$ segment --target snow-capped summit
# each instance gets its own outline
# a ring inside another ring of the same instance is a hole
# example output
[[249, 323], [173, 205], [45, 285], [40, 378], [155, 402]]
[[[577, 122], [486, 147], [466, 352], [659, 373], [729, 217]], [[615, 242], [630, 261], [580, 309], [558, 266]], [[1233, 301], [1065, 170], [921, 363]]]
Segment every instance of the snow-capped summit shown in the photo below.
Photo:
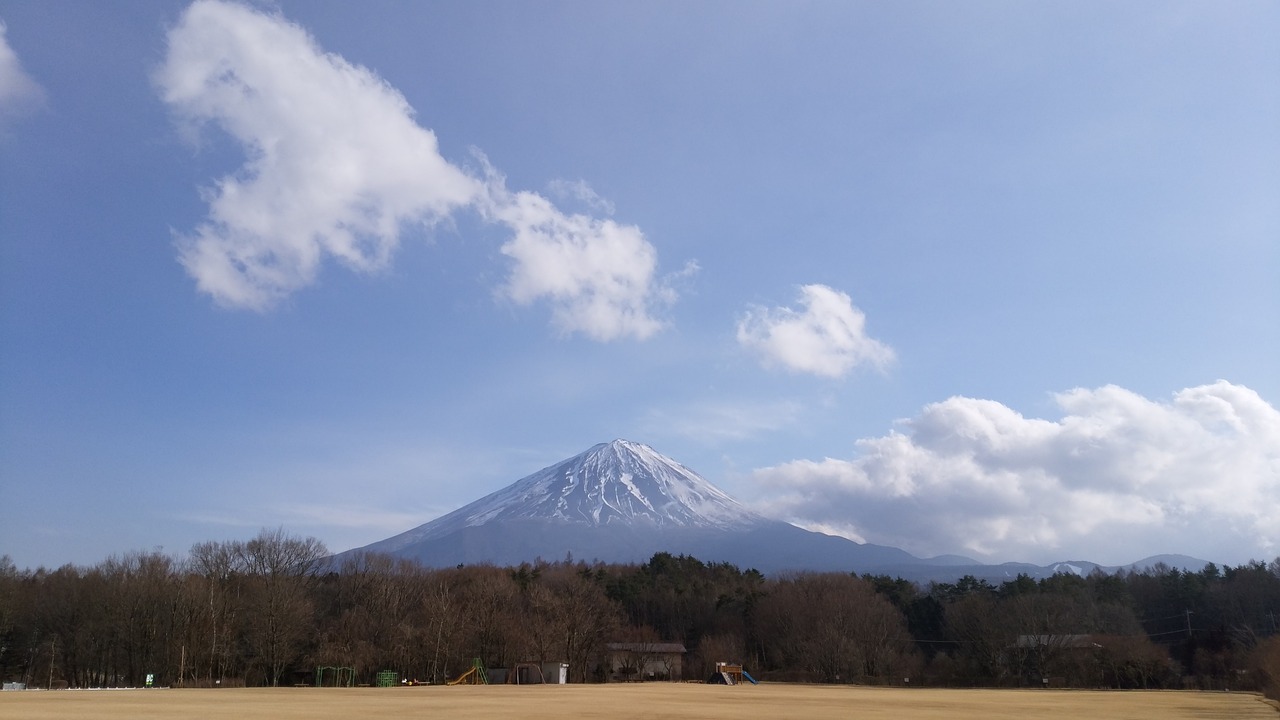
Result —
[[767, 521], [691, 470], [642, 443], [620, 439], [596, 445], [582, 453], [527, 476], [502, 489], [417, 528], [383, 542], [387, 551], [453, 533], [466, 528], [507, 521], [546, 521], [596, 527], [632, 527], [743, 530]]
[[662, 526], [726, 528], [754, 524], [760, 518], [696, 473], [644, 444], [619, 439], [612, 442], [599, 444], [580, 454], [530, 475], [503, 489], [459, 510], [468, 525], [478, 525], [492, 520], [526, 518], [556, 519], [599, 526], [647, 522]]

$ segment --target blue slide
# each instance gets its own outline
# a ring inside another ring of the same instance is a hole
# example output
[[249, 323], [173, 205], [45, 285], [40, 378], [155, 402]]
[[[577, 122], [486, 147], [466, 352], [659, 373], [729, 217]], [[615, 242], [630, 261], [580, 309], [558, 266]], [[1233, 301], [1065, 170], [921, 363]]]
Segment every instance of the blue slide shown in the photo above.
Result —
[[749, 681], [753, 684], [758, 684], [758, 681], [755, 679], [744, 669], [742, 672], [743, 677]]

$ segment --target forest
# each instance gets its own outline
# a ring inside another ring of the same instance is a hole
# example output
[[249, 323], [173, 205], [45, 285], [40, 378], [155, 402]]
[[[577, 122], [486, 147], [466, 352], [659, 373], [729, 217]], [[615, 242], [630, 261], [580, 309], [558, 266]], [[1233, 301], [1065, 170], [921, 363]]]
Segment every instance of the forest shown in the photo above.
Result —
[[434, 569], [376, 554], [335, 563], [323, 543], [279, 530], [264, 530], [251, 540], [199, 543], [182, 557], [140, 551], [87, 567], [18, 569], [7, 555], [0, 559], [0, 679], [36, 688], [141, 686], [147, 677], [164, 686], [215, 687], [312, 684], [318, 667], [352, 667], [356, 683], [369, 684], [383, 670], [422, 682], [441, 683], [469, 668], [476, 657], [491, 668], [523, 663], [567, 662], [570, 682], [611, 681], [603, 656], [608, 643], [681, 643], [687, 651], [674, 680], [704, 680], [719, 661], [742, 663], [760, 680], [926, 686], [1256, 689], [1277, 697], [1280, 682], [1280, 559], [1190, 572], [1161, 566], [1142, 572], [1062, 574], [1038, 581], [1023, 575], [997, 585], [971, 577], [923, 586], [887, 576], [798, 572], [769, 578], [754, 570], [661, 552], [639, 565], [589, 563], [567, 558], [508, 567], [478, 566]]

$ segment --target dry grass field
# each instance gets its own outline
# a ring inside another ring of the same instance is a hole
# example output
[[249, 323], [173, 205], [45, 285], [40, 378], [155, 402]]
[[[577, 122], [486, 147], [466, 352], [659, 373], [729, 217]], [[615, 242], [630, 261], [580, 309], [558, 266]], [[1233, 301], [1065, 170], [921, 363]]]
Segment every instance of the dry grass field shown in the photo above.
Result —
[[29, 691], [0, 693], [0, 718], [28, 720], [178, 718], [205, 720], [301, 720], [435, 717], [455, 719], [488, 718], [554, 719], [703, 718], [710, 720], [740, 720], [747, 718], [940, 720], [1058, 718], [1097, 720], [1189, 720], [1193, 719], [1276, 720], [1280, 713], [1258, 695], [1242, 693], [914, 689], [774, 684], [738, 687], [658, 683], [638, 685], [496, 686], [323, 689], [303, 688], [192, 690]]
[[381, 717], [446, 717], [463, 720], [484, 717], [519, 717], [524, 720], [581, 719], [658, 719], [696, 717], [711, 720], [741, 720], [745, 717], [794, 717], [798, 720], [849, 719], [892, 719], [949, 720], [1054, 717], [1065, 719], [1122, 720], [1276, 720], [1280, 713], [1258, 695], [1243, 693], [1035, 691], [955, 691], [951, 689], [871, 688], [776, 684], [737, 686], [652, 683], [641, 685], [496, 685], [485, 687], [186, 689], [159, 689], [124, 691], [33, 691], [0, 693], [0, 718], [25, 720], [66, 719], [73, 717], [112, 720], [182, 717], [204, 720], [269, 720], [377, 719]]

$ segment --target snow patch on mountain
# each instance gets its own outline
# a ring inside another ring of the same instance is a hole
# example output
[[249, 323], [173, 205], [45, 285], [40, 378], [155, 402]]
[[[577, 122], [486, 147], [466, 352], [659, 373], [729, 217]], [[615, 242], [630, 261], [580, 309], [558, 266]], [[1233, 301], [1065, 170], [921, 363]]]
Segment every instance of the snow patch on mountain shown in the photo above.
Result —
[[437, 519], [387, 541], [386, 551], [495, 521], [524, 520], [545, 520], [594, 526], [645, 526], [694, 529], [748, 529], [768, 520], [750, 510], [693, 471], [644, 444], [620, 439], [596, 445], [580, 454], [522, 478], [511, 485]]

